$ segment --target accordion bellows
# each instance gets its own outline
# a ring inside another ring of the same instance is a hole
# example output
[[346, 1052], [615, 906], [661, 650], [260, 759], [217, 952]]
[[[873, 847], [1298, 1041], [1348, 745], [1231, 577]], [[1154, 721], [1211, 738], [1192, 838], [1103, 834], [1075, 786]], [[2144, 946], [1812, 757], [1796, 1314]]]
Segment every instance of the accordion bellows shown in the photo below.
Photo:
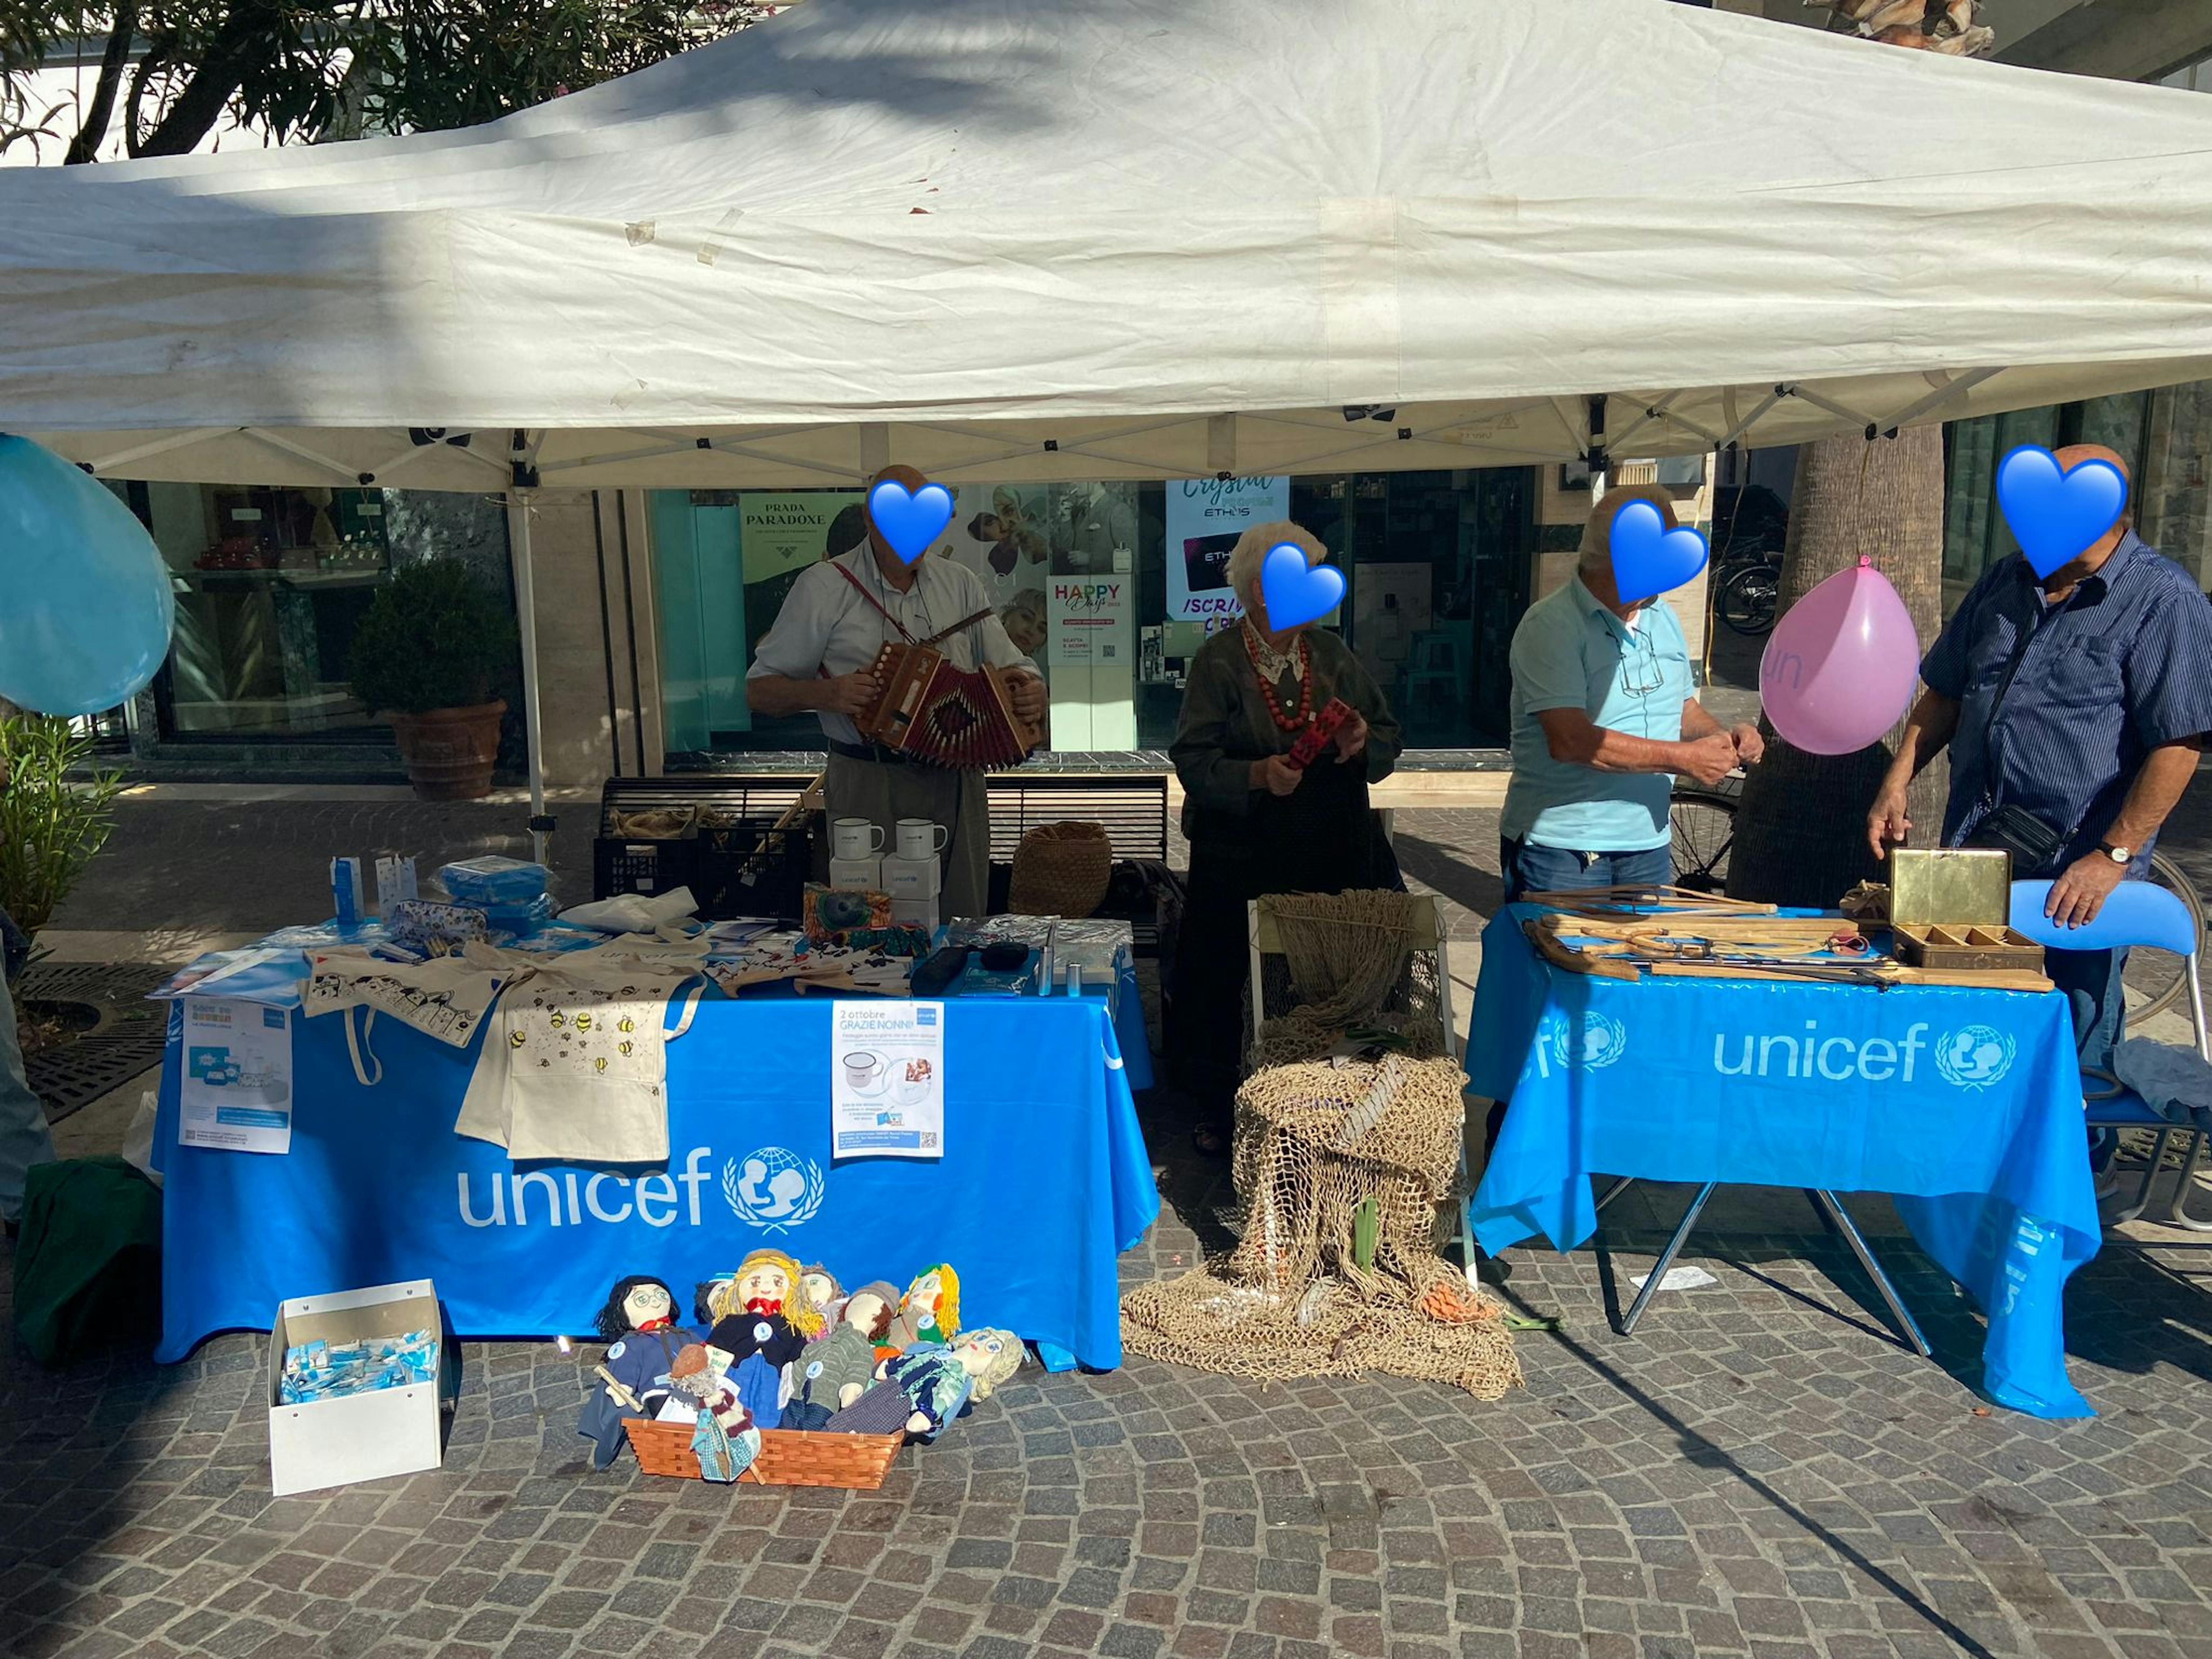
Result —
[[973, 673], [956, 667], [940, 653], [923, 645], [885, 643], [871, 669], [882, 690], [854, 723], [864, 737], [923, 763], [958, 769], [981, 769], [1019, 763], [1036, 744], [1039, 733], [1014, 714], [1005, 671], [988, 665]]

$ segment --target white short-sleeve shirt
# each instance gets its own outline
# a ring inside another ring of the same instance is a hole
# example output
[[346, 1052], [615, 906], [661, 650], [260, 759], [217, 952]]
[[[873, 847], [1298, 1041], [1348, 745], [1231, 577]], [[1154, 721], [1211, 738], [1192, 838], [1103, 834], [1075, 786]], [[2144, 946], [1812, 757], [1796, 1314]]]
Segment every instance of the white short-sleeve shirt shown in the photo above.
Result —
[[[871, 665], [884, 643], [900, 637], [884, 612], [916, 641], [925, 641], [990, 605], [981, 583], [972, 570], [943, 557], [925, 556], [916, 567], [916, 581], [903, 593], [884, 579], [868, 543], [808, 569], [794, 582], [774, 624], [760, 641], [748, 678], [771, 676], [803, 680], [855, 672]], [[995, 613], [940, 641], [935, 647], [957, 667], [972, 672], [983, 664], [1037, 672], [1036, 665], [1013, 644]], [[830, 740], [858, 745], [863, 739], [850, 718], [823, 711], [817, 718]], [[849, 572], [883, 610], [880, 613], [833, 565]]]

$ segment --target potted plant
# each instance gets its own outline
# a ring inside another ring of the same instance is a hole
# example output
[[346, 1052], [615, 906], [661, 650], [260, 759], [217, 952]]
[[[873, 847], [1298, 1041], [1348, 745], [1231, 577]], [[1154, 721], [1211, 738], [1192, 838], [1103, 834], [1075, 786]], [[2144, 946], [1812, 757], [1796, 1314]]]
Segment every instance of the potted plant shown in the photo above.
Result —
[[494, 695], [495, 684], [514, 659], [516, 629], [509, 608], [470, 565], [458, 559], [441, 557], [402, 567], [379, 592], [356, 632], [348, 659], [352, 690], [368, 708], [389, 720], [418, 796], [433, 801], [477, 799], [489, 793], [506, 703]]

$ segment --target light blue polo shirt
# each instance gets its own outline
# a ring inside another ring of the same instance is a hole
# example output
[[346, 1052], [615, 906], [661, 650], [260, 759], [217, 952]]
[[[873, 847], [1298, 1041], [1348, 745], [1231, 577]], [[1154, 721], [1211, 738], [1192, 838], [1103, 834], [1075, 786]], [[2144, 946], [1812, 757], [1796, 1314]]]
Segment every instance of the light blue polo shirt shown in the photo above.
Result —
[[1596, 599], [1577, 577], [1529, 607], [1515, 631], [1511, 645], [1510, 749], [1513, 768], [1500, 828], [1504, 837], [1564, 850], [1604, 853], [1648, 851], [1669, 845], [1671, 775], [1608, 773], [1553, 759], [1536, 714], [1553, 708], [1581, 708], [1598, 726], [1660, 742], [1680, 739], [1682, 708], [1693, 691], [1686, 645], [1679, 621], [1663, 599], [1643, 608], [1635, 633]]

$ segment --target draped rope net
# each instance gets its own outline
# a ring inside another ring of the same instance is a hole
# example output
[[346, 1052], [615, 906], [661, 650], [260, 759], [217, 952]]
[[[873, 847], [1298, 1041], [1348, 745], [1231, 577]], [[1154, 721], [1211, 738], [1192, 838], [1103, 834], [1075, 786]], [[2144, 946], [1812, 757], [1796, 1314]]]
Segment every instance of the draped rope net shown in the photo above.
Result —
[[1451, 1383], [1483, 1400], [1498, 1399], [1522, 1379], [1501, 1310], [1437, 1252], [1438, 1206], [1454, 1194], [1465, 1121], [1464, 1073], [1447, 1052], [1436, 954], [1416, 947], [1415, 898], [1395, 891], [1291, 896], [1273, 901], [1282, 952], [1261, 957], [1260, 1030], [1237, 1098], [1232, 1176], [1242, 1208], [1242, 1233], [1235, 1249], [1194, 1273], [1132, 1290], [1122, 1301], [1124, 1346], [1141, 1355], [1224, 1374], [1267, 1380], [1359, 1376], [1368, 1370]]

